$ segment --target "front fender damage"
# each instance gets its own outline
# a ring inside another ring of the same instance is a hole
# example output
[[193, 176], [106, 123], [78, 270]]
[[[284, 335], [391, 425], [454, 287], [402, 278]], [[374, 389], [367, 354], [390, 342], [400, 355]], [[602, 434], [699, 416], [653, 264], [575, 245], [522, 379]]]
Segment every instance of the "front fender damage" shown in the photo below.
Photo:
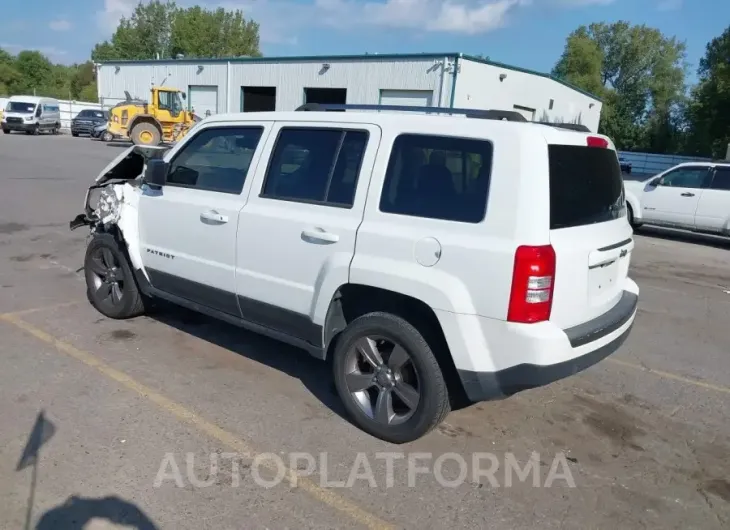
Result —
[[80, 214], [69, 223], [70, 230], [74, 230], [82, 226], [90, 226], [90, 237], [99, 232], [116, 233], [125, 245], [133, 268], [138, 270], [142, 269], [142, 265], [138, 242], [138, 210], [139, 200], [145, 186], [142, 180], [147, 161], [153, 158], [161, 158], [169, 148], [165, 147], [152, 147], [132, 146], [124, 151], [102, 170], [95, 180], [95, 184], [88, 188], [84, 202], [84, 213]]

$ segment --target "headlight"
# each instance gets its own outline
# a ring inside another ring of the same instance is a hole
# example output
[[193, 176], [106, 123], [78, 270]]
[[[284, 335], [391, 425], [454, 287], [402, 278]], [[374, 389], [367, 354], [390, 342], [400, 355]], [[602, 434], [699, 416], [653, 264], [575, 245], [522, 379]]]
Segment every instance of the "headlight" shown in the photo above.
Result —
[[26, 119], [24, 120], [29, 121], [31, 121], [35, 118], [32, 116], [28, 116], [24, 118]]

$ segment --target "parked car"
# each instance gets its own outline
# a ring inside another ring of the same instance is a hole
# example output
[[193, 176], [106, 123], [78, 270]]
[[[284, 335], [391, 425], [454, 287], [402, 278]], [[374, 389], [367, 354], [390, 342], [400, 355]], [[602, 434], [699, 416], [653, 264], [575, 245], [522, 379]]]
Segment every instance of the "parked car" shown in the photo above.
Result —
[[108, 125], [105, 121], [105, 123], [96, 126], [93, 130], [91, 136], [93, 139], [97, 139], [104, 142], [110, 142], [114, 140], [114, 135], [108, 131]]
[[172, 148], [129, 147], [100, 174], [88, 193], [86, 210], [70, 223], [72, 229], [88, 224], [92, 231], [84, 266], [89, 299], [99, 313], [121, 320], [143, 314], [151, 299], [160, 298], [297, 346], [320, 359], [332, 358], [334, 384], [352, 421], [368, 433], [397, 444], [419, 438], [439, 424], [454, 404], [501, 398], [575, 374], [616, 351], [627, 337], [635, 319], [639, 289], [627, 274], [634, 244], [625, 209], [622, 179], [614, 145], [608, 137], [538, 123], [501, 121], [489, 111], [464, 110], [467, 117], [432, 115], [444, 109], [402, 107], [409, 115], [390, 112], [273, 112], [209, 116]]
[[77, 137], [82, 134], [92, 136], [95, 128], [100, 125], [108, 123], [109, 116], [108, 112], [104, 110], [92, 109], [83, 109], [72, 119], [71, 128], [71, 132], [74, 137]]
[[632, 163], [628, 162], [622, 157], [619, 158], [620, 167], [621, 171], [626, 174], [631, 174], [632, 170]]
[[43, 131], [58, 134], [61, 128], [60, 105], [56, 99], [31, 96], [11, 96], [6, 106], [0, 125], [5, 134], [17, 131], [29, 134], [38, 134]]
[[625, 186], [629, 220], [636, 229], [643, 224], [685, 229], [701, 232], [726, 235], [730, 235], [730, 162], [692, 162], [678, 165], [660, 174], [642, 181], [625, 181]]

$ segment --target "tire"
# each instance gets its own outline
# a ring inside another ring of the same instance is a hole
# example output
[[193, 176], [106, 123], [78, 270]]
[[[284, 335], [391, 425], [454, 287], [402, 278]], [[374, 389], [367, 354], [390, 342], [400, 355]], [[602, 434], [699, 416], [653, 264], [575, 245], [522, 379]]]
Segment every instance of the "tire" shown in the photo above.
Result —
[[[438, 426], [450, 412], [450, 402], [446, 383], [438, 362], [426, 340], [416, 328], [401, 317], [389, 313], [375, 312], [360, 317], [352, 321], [338, 339], [333, 355], [334, 380], [337, 391], [352, 422], [364, 431], [380, 439], [394, 443], [407, 443], [420, 438]], [[401, 370], [393, 370], [393, 376], [382, 366], [380, 374], [376, 376], [373, 364], [365, 363], [363, 356], [357, 353], [356, 344], [383, 346], [379, 356], [385, 366], [397, 366], [388, 343], [401, 348], [408, 358]], [[391, 406], [386, 421], [377, 419], [376, 405], [381, 402], [377, 397], [385, 391], [390, 394]], [[418, 398], [414, 407], [408, 407], [401, 397], [408, 386], [417, 392]], [[359, 359], [357, 364], [365, 369], [353, 368], [353, 359]], [[389, 390], [384, 390], [383, 382], [391, 386]], [[391, 415], [398, 408], [402, 414]], [[366, 388], [352, 392], [352, 388]], [[381, 379], [383, 369], [387, 373]]]
[[[139, 291], [135, 278], [125, 254], [114, 236], [110, 234], [96, 234], [87, 247], [84, 264], [84, 272], [87, 288], [87, 296], [92, 305], [102, 314], [112, 319], [126, 319], [138, 316], [145, 312], [144, 297]], [[110, 274], [110, 269], [114, 270], [112, 275], [116, 282], [104, 281], [101, 273]], [[115, 290], [114, 283], [118, 286]]]
[[[160, 132], [153, 124], [146, 122], [142, 122], [134, 126], [131, 132], [131, 136], [132, 140], [135, 145], [155, 146], [159, 145], [161, 137]], [[144, 138], [149, 135], [151, 141], [144, 141]]]
[[636, 229], [640, 227], [642, 223], [637, 223], [635, 220], [633, 210], [629, 203], [626, 204], [627, 210], [627, 215], [628, 221], [632, 228]]
[[36, 136], [40, 134], [40, 126], [38, 125], [37, 124], [31, 132], [32, 135], [36, 135]]
[[54, 128], [52, 130], [52, 134], [54, 135], [58, 135], [61, 127], [60, 124], [56, 123], [54, 126]]
[[112, 142], [114, 139], [113, 135], [107, 131], [104, 131], [101, 136], [101, 140], [104, 142]]
[[79, 135], [79, 133], [77, 132], [72, 132], [72, 136], [74, 137], [78, 137]]
[[9, 129], [3, 128], [3, 133], [5, 134], [9, 134], [12, 132]]

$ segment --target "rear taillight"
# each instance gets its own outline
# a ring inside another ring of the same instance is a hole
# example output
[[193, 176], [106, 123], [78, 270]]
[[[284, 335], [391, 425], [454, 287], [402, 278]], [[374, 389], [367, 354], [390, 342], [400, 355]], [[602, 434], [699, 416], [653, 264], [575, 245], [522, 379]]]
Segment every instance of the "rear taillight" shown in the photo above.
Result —
[[510, 299], [507, 320], [511, 322], [522, 323], [533, 323], [549, 320], [551, 314], [556, 265], [556, 256], [552, 246], [521, 246], [516, 249]]
[[605, 138], [593, 136], [587, 136], [587, 147], [604, 148], [609, 148], [609, 142]]

